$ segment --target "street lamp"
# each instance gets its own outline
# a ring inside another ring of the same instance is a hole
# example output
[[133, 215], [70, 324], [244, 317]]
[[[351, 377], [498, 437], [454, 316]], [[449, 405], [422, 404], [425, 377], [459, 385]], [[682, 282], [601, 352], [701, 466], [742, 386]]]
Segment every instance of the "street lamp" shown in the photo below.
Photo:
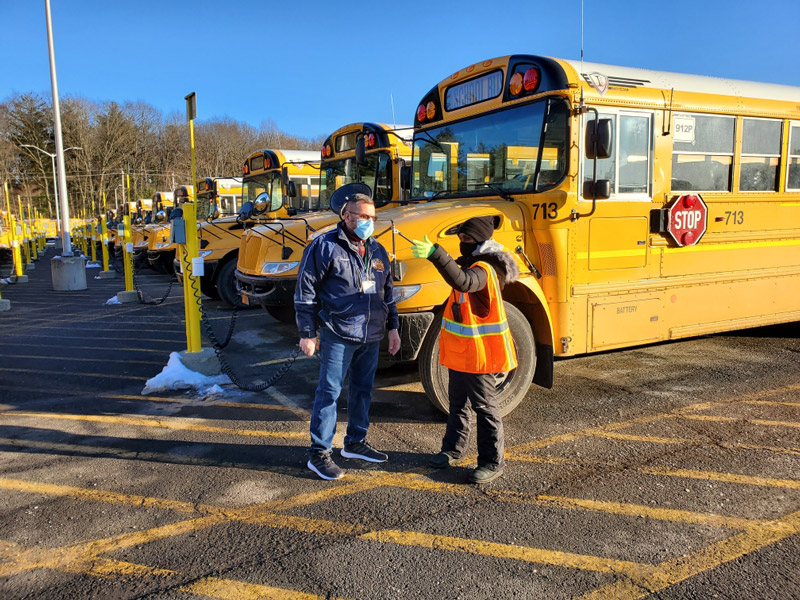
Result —
[[[56, 153], [50, 153], [34, 145], [26, 144], [21, 144], [20, 147], [27, 147], [35, 149], [51, 157], [52, 168], [53, 172], [54, 190], [55, 201], [57, 217], [57, 231], [60, 231], [60, 216], [56, 172], [56, 167], [55, 163]], [[64, 150], [64, 152], [71, 150], [82, 150], [82, 147], [69, 147]]]

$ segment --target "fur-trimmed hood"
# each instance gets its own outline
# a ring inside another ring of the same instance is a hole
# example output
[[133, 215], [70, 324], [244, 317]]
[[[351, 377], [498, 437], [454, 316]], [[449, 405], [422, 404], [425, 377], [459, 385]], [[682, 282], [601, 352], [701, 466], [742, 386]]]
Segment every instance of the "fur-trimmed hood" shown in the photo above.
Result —
[[467, 257], [463, 256], [455, 260], [462, 267], [468, 267], [476, 262], [481, 261], [489, 263], [496, 271], [501, 287], [518, 279], [520, 274], [519, 269], [511, 253], [507, 251], [504, 247], [493, 239], [490, 239], [478, 245], [472, 256]]

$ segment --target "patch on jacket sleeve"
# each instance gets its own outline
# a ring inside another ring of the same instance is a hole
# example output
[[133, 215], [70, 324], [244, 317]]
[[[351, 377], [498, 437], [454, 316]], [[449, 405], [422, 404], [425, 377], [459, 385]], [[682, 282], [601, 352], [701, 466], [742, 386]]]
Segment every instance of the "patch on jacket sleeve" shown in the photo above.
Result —
[[373, 272], [374, 271], [382, 272], [386, 269], [382, 260], [378, 258], [373, 258], [371, 264]]

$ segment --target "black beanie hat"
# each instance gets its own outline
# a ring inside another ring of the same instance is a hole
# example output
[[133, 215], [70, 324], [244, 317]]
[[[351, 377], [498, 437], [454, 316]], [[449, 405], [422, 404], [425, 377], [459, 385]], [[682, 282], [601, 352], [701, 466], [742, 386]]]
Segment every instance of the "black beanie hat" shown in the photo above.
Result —
[[490, 216], [474, 217], [469, 219], [460, 226], [457, 233], [462, 234], [466, 234], [472, 237], [477, 243], [481, 243], [491, 239], [494, 231], [494, 218]]

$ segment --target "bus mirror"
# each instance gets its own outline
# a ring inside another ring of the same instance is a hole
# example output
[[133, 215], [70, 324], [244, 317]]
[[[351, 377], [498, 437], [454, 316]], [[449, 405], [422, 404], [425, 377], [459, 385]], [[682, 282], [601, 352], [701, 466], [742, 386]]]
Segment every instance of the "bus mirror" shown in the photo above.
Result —
[[160, 210], [156, 213], [155, 218], [156, 223], [161, 223], [166, 221], [167, 219], [166, 212], [162, 210]]
[[281, 178], [282, 184], [287, 187], [290, 181], [289, 178], [288, 169], [286, 166], [283, 166], [281, 170]]
[[286, 193], [288, 197], [293, 198], [297, 198], [297, 191], [296, 182], [289, 180], [286, 184]]
[[367, 164], [366, 159], [365, 138], [362, 136], [357, 139], [355, 151], [356, 161], [358, 165], [363, 166]]
[[401, 189], [406, 190], [410, 190], [411, 186], [411, 167], [407, 165], [402, 165], [400, 171], [400, 181]]
[[182, 208], [178, 207], [173, 209], [170, 214], [169, 219], [173, 220], [177, 218], [182, 218], [183, 212]]
[[611, 119], [605, 118], [604, 119], [592, 120], [587, 123], [585, 140], [586, 158], [591, 159], [606, 159], [611, 156], [612, 134], [612, 128]]
[[251, 217], [253, 209], [253, 203], [250, 201], [248, 201], [243, 204], [241, 208], [237, 219], [239, 221], [248, 219]]
[[590, 181], [584, 181], [583, 190], [583, 197], [589, 199], [608, 199], [611, 194], [611, 184], [610, 180], [604, 180]]

